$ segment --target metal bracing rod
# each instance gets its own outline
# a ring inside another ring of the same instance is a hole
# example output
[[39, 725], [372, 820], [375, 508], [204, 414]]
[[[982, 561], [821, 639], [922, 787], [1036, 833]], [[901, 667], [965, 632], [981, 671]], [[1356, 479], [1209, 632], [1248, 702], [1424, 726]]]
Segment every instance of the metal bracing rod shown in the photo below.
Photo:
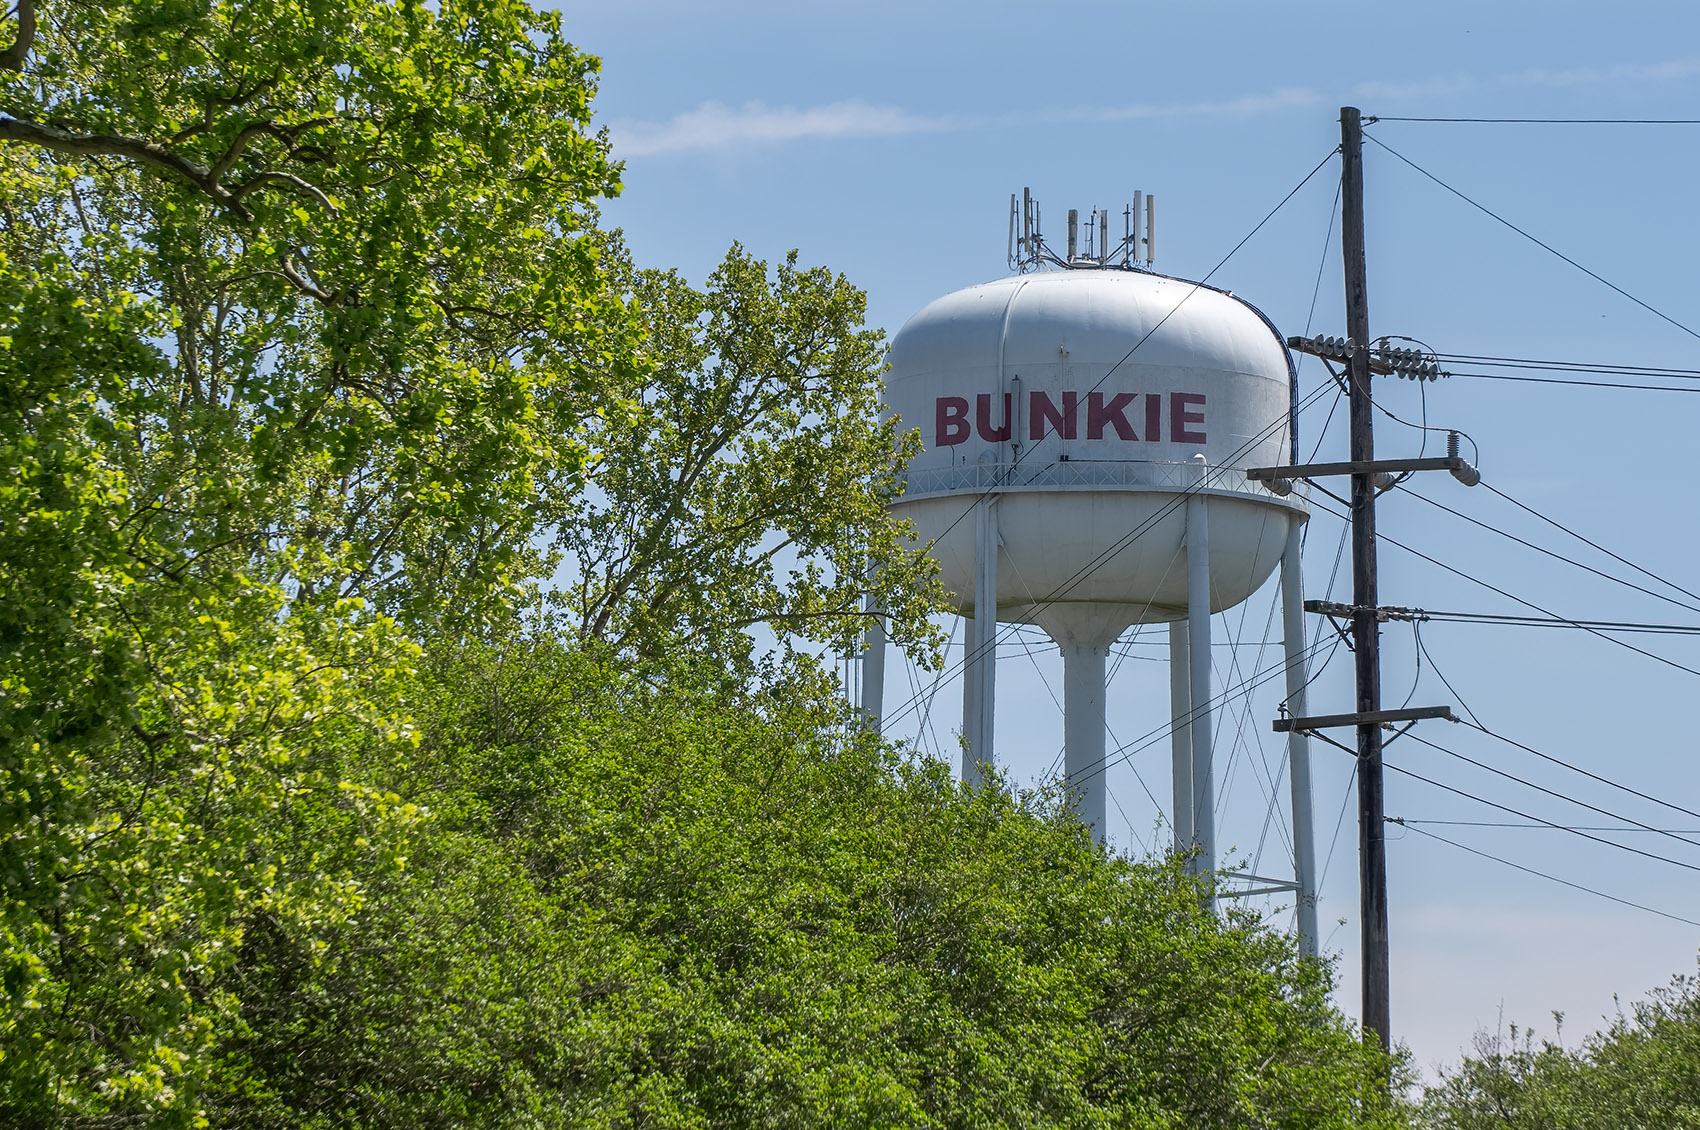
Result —
[[[1301, 953], [1312, 958], [1318, 955], [1317, 901], [1309, 742], [1306, 733], [1295, 731], [1288, 733], [1288, 748], [1297, 926]], [[1286, 704], [1289, 711], [1301, 716], [1307, 712], [1307, 671], [1301, 560], [1303, 524], [1296, 515], [1290, 518], [1281, 565], [1281, 589], [1283, 613], [1283, 636], [1286, 661]]]

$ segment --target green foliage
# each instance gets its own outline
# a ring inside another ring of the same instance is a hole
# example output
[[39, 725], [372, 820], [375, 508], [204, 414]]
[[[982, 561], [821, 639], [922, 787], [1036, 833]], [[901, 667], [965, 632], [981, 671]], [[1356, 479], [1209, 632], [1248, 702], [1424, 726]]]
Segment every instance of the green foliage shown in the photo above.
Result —
[[[875, 418], [881, 337], [863, 327], [863, 295], [830, 271], [761, 263], [735, 248], [703, 290], [636, 266], [593, 223], [618, 174], [587, 122], [597, 62], [561, 41], [557, 19], [512, 0], [21, 3], [0, 56], [0, 957], [0, 1125], [53, 1126], [1379, 1125], [1389, 1116], [1364, 1094], [1379, 1065], [1324, 1002], [1325, 974], [1254, 923], [1208, 916], [1180, 871], [1105, 858], [1055, 800], [961, 791], [938, 765], [915, 765], [846, 730], [827, 683], [808, 662], [755, 660], [747, 628], [844, 644], [862, 626], [862, 597], [877, 586], [898, 640], [925, 651], [933, 576], [883, 512], [908, 442]], [[513, 630], [566, 555], [571, 631]]]
[[281, 1014], [243, 1050], [248, 1080], [305, 1123], [383, 1125], [768, 1127], [859, 1126], [1376, 1126], [1394, 1121], [1359, 1102], [1378, 1065], [1348, 1024], [1326, 1005], [1323, 970], [1298, 960], [1288, 937], [1207, 913], [1182, 869], [1105, 857], [1062, 806], [958, 787], [941, 764], [905, 762], [865, 738], [846, 739], [823, 688], [794, 683], [756, 692], [689, 669], [649, 680], [615, 673], [547, 639], [468, 650], [432, 671], [439, 708], [417, 753], [394, 770], [432, 800], [436, 853], [369, 896], [371, 911], [338, 932], [314, 977], [251, 994]]
[[0, 73], [0, 139], [6, 141], [6, 245], [19, 265], [62, 254], [86, 291], [143, 305], [168, 359], [149, 380], [150, 400], [108, 405], [134, 416], [143, 439], [166, 435], [181, 444], [136, 485], [160, 515], [194, 515], [199, 536], [249, 553], [255, 574], [309, 595], [354, 596], [416, 624], [450, 612], [462, 624], [497, 614], [515, 589], [545, 569], [531, 541], [549, 500], [582, 484], [582, 420], [624, 395], [635, 330], [598, 269], [591, 197], [618, 190], [604, 141], [587, 134], [595, 61], [560, 41], [557, 19], [510, 0], [436, 4], [193, 1], [174, 5], [48, 3], [18, 74]]
[[1679, 977], [1575, 1048], [1548, 1040], [1536, 1045], [1531, 1034], [1512, 1028], [1508, 1045], [1479, 1037], [1476, 1053], [1425, 1093], [1423, 1124], [1447, 1130], [1639, 1130], [1700, 1128], [1700, 979]]
[[493, 0], [467, 5], [306, 4], [20, 5], [0, 88], [0, 390], [0, 988], [0, 1122], [16, 1125], [195, 1122], [215, 1087], [219, 1050], [244, 1031], [241, 956], [259, 935], [285, 940], [307, 964], [404, 860], [398, 845], [418, 813], [363, 770], [414, 740], [404, 698], [421, 639], [498, 620], [545, 563], [532, 542], [549, 489], [571, 490], [583, 471], [578, 421], [621, 393], [632, 355], [630, 320], [596, 268], [589, 195], [617, 187], [601, 141], [585, 133], [593, 62], [560, 42], [554, 18]]
[[878, 375], [884, 370], [883, 333], [862, 328], [866, 296], [824, 268], [802, 270], [794, 253], [773, 272], [735, 245], [700, 292], [673, 271], [635, 271], [616, 245], [610, 259], [644, 324], [646, 372], [626, 410], [597, 419], [589, 430], [593, 491], [582, 496], [556, 531], [570, 577], [559, 598], [581, 639], [653, 659], [681, 640], [696, 651], [731, 657], [747, 652], [750, 627], [848, 648], [867, 625], [863, 594], [877, 586], [894, 642], [930, 656], [936, 643], [926, 617], [945, 600], [932, 566], [885, 509], [901, 490], [900, 469], [918, 447], [918, 437], [880, 419]]

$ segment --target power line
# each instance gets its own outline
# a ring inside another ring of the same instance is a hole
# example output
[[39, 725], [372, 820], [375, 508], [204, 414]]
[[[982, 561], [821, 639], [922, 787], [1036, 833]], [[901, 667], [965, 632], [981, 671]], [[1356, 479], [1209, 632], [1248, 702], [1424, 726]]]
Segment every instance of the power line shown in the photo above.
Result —
[[1617, 631], [1629, 633], [1700, 636], [1700, 626], [1571, 619], [1559, 617], [1528, 617], [1505, 614], [1454, 612], [1413, 608], [1412, 613], [1417, 620], [1451, 623], [1502, 626], [1568, 628], [1592, 631]]
[[[1438, 567], [1524, 606], [1551, 617], [1558, 616], [1552, 611], [1509, 592], [1397, 540], [1377, 530], [1377, 538], [1414, 555]], [[1700, 677], [1700, 671], [1634, 645], [1625, 640], [1607, 634], [1601, 630], [1578, 622], [1576, 626], [1610, 642], [1663, 664]], [[1344, 518], [1340, 512], [1321, 504], [1313, 498], [1312, 502], [1325, 512]]]
[[1497, 862], [1515, 869], [1619, 904], [1650, 913], [1687, 925], [1700, 926], [1700, 922], [1641, 904], [1524, 866], [1414, 826], [1409, 821], [1392, 820], [1421, 835], [1437, 840], [1474, 855]]
[[1463, 362], [1497, 368], [1507, 368], [1647, 377], [1669, 377], [1675, 379], [1700, 379], [1700, 370], [1657, 366], [1647, 366], [1502, 357], [1479, 355], [1440, 353], [1431, 353], [1436, 361]]
[[1647, 384], [1624, 382], [1593, 381], [1559, 378], [1548, 378], [1497, 373], [1467, 372], [1447, 372], [1447, 376], [1465, 378], [1588, 388], [1686, 393], [1700, 393], [1700, 387]]
[[1485, 489], [1544, 522], [1644, 575], [1699, 601], [1700, 595], [1680, 586], [1610, 550], [1498, 489], [1491, 484], [1483, 482]]
[[[1393, 822], [1403, 825], [1423, 825], [1552, 830], [1548, 825], [1539, 823], [1507, 821], [1470, 821], [1408, 818], [1399, 818]], [[1587, 826], [1568, 826], [1562, 830], [1629, 832], [1650, 830], [1629, 825]], [[1677, 834], [1700, 834], [1700, 828], [1692, 829], [1650, 829]]]
[[1561, 792], [1550, 789], [1425, 739], [1413, 731], [1408, 734], [1414, 741], [1494, 774], [1555, 798], [1575, 804], [1598, 814], [1629, 823], [1645, 831], [1660, 833], [1691, 846], [1700, 847], [1700, 843], [1673, 832], [1664, 831], [1616, 812], [1604, 809]]
[[1466, 195], [1371, 135], [1366, 135], [1369, 140], [1439, 186], [1488, 216], [1654, 315], [1695, 338], [1700, 340], [1700, 333], [1680, 322], [1608, 280]]
[[1573, 125], [1700, 125], [1700, 119], [1617, 119], [1595, 118], [1496, 118], [1474, 117], [1426, 117], [1377, 115], [1365, 118], [1366, 123], [1389, 122], [1487, 124], [1550, 124]]
[[1511, 814], [1535, 821], [1550, 828], [1567, 832], [1624, 851], [1692, 871], [1700, 872], [1700, 865], [1684, 862], [1598, 836], [1575, 827], [1559, 824], [1509, 806], [1479, 796], [1443, 783], [1391, 763], [1385, 763], [1386, 768], [1454, 794]]
[[1700, 818], [1700, 812], [1635, 789], [1599, 775], [1489, 729], [1478, 722], [1466, 723], [1484, 734], [1552, 763], [1639, 798], [1686, 815]]
[[1423, 656], [1428, 658], [1430, 667], [1459, 703], [1470, 719], [1466, 724], [1486, 735], [1545, 761], [1642, 800], [1700, 819], [1700, 812], [1628, 786], [1499, 733], [1485, 726], [1452, 685], [1438, 665], [1429, 654], [1418, 632], [1416, 636], [1417, 646]]

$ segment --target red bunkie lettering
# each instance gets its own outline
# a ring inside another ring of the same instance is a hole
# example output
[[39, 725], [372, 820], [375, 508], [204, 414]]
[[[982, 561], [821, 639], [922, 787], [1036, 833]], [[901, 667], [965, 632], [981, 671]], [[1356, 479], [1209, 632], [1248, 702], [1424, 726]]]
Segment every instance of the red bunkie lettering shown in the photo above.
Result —
[[989, 442], [1007, 442], [1011, 436], [1011, 394], [1005, 393], [1003, 397], [1003, 425], [995, 430], [991, 425], [991, 410], [992, 396], [988, 394], [978, 394], [976, 400], [976, 422], [979, 439]]
[[935, 446], [939, 447], [960, 444], [969, 437], [968, 411], [969, 405], [964, 397], [940, 397], [935, 400]]
[[1118, 438], [1122, 440], [1138, 440], [1130, 420], [1126, 418], [1125, 411], [1133, 403], [1136, 393], [1121, 393], [1116, 395], [1106, 404], [1104, 394], [1093, 392], [1088, 395], [1087, 426], [1087, 439], [1092, 440], [1103, 439], [1106, 423], [1114, 428]]
[[[1202, 408], [1206, 400], [1205, 394], [1170, 393], [1170, 441], [1177, 443], [1206, 443], [1207, 439], [1205, 431], [1190, 431], [1188, 425], [1201, 425], [1205, 422]], [[1200, 411], [1191, 411], [1193, 405], [1199, 406]]]
[[1043, 440], [1045, 433], [1045, 425], [1048, 420], [1053, 429], [1061, 438], [1071, 440], [1076, 438], [1077, 427], [1078, 392], [1068, 391], [1062, 393], [1062, 406], [1060, 410], [1047, 393], [1040, 391], [1030, 393], [1030, 439], [1034, 441]]

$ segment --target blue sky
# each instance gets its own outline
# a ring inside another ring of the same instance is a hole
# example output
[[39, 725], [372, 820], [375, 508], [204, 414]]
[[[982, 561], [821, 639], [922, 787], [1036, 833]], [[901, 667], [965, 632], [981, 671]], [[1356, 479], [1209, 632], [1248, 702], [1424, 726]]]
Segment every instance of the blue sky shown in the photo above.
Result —
[[[597, 112], [626, 164], [626, 193], [604, 209], [641, 261], [702, 279], [735, 240], [768, 259], [795, 248], [868, 290], [870, 321], [893, 332], [925, 302], [964, 285], [1003, 276], [1008, 194], [1032, 185], [1055, 229], [1067, 208], [1119, 207], [1136, 188], [1159, 195], [1159, 270], [1201, 278], [1337, 144], [1340, 105], [1387, 117], [1700, 118], [1700, 12], [1686, 4], [1068, 4], [674, 2], [563, 5], [568, 38], [605, 59]], [[1505, 1020], [1552, 1033], [1552, 1011], [1565, 1012], [1567, 1042], [1676, 973], [1693, 972], [1700, 930], [1528, 875], [1404, 829], [1389, 829], [1395, 1032], [1430, 1069]], [[1447, 353], [1700, 369], [1700, 341], [1477, 211], [1371, 143], [1365, 156], [1372, 330], [1416, 337]], [[1626, 637], [1668, 664], [1583, 632], [1429, 623], [1420, 672], [1410, 627], [1392, 624], [1383, 637], [1386, 700], [1469, 705], [1488, 729], [1623, 784], [1700, 812], [1700, 772], [1693, 707], [1700, 677], [1700, 640], [1668, 636]], [[1370, 136], [1676, 321], [1698, 329], [1700, 126], [1465, 125], [1379, 121]], [[1700, 395], [1573, 388], [1454, 377], [1425, 387], [1385, 381], [1376, 393], [1395, 415], [1468, 432], [1487, 483], [1657, 574], [1697, 592], [1694, 454]], [[1451, 567], [1383, 546], [1383, 603], [1436, 609], [1529, 613], [1465, 574], [1568, 617], [1700, 624], [1700, 611], [1638, 594], [1395, 491], [1382, 499], [1381, 531]], [[1343, 333], [1337, 228], [1331, 226], [1338, 166], [1330, 163], [1211, 278], [1261, 306], [1286, 333]], [[1700, 819], [1655, 806], [1462, 726], [1426, 723], [1421, 738], [1614, 814], [1605, 817], [1408, 739], [1393, 744], [1387, 760], [1455, 788], [1566, 825], [1616, 825], [1619, 816], [1700, 836]], [[1700, 872], [1549, 829], [1427, 825], [1428, 832], [1620, 898], [1700, 921]], [[1270, 783], [1282, 789], [1272, 694], [1234, 701], [1219, 760], [1222, 841], [1278, 870], [1284, 816], [1264, 831]], [[999, 658], [999, 750], [1019, 780], [1042, 774], [1060, 746], [1060, 663], [1037, 637]], [[1329, 861], [1320, 914], [1328, 949], [1340, 960], [1342, 1009], [1356, 1014], [1356, 869], [1352, 811], [1333, 834], [1349, 784], [1349, 759], [1315, 751], [1318, 838]], [[1409, 484], [1420, 494], [1516, 536], [1698, 606], [1479, 489], [1437, 475]], [[1168, 702], [1162, 649], [1136, 643], [1114, 678], [1111, 748], [1159, 727]], [[1155, 797], [1168, 795], [1166, 742], [1113, 769], [1122, 847], [1161, 842]], [[1390, 772], [1386, 811], [1415, 820], [1516, 821], [1521, 818]], [[1257, 667], [1272, 591], [1220, 618], [1222, 685]], [[1307, 545], [1308, 594], [1326, 593], [1342, 524], [1319, 509]], [[1326, 394], [1300, 421], [1302, 447], [1344, 458], [1343, 414]], [[1350, 708], [1350, 657], [1340, 649], [1310, 692], [1317, 711]], [[1700, 848], [1653, 832], [1596, 834], [1700, 868]], [[931, 735], [898, 735], [947, 744], [960, 716], [957, 684], [939, 690]], [[1416, 455], [1420, 433], [1382, 418], [1377, 452]], [[909, 698], [909, 672], [894, 664], [887, 702]], [[1301, 369], [1301, 395], [1328, 379], [1312, 361]]]

